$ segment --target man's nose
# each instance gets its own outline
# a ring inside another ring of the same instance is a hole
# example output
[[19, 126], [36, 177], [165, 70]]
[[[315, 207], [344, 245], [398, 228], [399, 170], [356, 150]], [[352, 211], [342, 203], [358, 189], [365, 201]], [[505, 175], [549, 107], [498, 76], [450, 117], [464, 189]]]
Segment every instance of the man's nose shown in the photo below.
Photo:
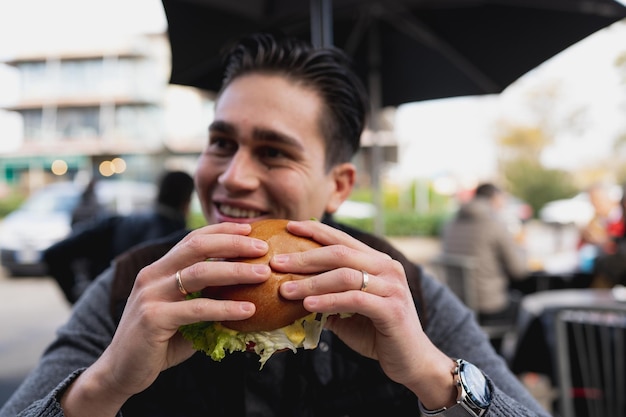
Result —
[[227, 189], [231, 191], [242, 190], [248, 190], [256, 188], [259, 183], [259, 178], [257, 174], [258, 168], [253, 158], [247, 152], [237, 151], [231, 159], [218, 179], [219, 183]]

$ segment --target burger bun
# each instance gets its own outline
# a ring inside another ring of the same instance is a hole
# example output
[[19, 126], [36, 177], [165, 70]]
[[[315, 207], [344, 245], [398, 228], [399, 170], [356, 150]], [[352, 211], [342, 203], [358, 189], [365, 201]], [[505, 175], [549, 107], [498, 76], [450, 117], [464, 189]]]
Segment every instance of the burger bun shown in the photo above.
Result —
[[[261, 284], [242, 284], [205, 288], [202, 292], [204, 297], [227, 300], [248, 301], [255, 304], [256, 308], [254, 315], [247, 319], [236, 321], [227, 321], [220, 323], [224, 326], [237, 331], [244, 332], [271, 331], [292, 324], [298, 319], [311, 313], [304, 308], [301, 300], [287, 300], [279, 294], [279, 287], [283, 282], [305, 278], [310, 275], [283, 273], [272, 270], [270, 278]], [[311, 239], [294, 235], [288, 231], [286, 227], [288, 220], [276, 219], [269, 219], [251, 223], [252, 229], [249, 236], [266, 241], [269, 247], [268, 252], [263, 256], [258, 258], [234, 259], [234, 261], [268, 265], [273, 255], [300, 252], [320, 247], [320, 244]]]

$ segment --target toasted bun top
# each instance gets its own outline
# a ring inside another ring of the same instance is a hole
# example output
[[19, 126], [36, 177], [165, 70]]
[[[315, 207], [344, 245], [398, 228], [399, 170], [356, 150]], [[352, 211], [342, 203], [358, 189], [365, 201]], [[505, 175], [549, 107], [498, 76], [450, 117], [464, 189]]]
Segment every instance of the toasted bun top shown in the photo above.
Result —
[[[298, 319], [311, 313], [303, 308], [302, 300], [288, 300], [279, 295], [279, 286], [286, 281], [304, 278], [309, 275], [287, 274], [272, 271], [271, 277], [266, 281], [260, 284], [246, 284], [217, 287], [210, 287], [203, 290], [203, 295], [212, 298], [242, 301], [249, 301], [255, 304], [256, 308], [255, 314], [246, 320], [221, 322], [221, 324], [234, 330], [246, 332], [274, 330], [291, 324]], [[294, 235], [287, 231], [286, 226], [289, 220], [269, 219], [252, 223], [252, 230], [249, 236], [264, 240], [269, 244], [269, 250], [263, 257], [251, 259], [237, 259], [237, 261], [269, 265], [270, 259], [276, 254], [300, 252], [320, 247], [320, 244], [310, 239]]]

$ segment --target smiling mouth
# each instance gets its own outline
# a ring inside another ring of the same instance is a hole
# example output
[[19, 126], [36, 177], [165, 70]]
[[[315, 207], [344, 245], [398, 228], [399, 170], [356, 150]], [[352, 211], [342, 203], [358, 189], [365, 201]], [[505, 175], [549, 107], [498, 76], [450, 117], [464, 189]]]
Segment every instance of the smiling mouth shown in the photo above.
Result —
[[234, 218], [256, 218], [261, 216], [262, 212], [257, 210], [247, 209], [232, 206], [225, 204], [217, 204], [216, 206], [221, 213], [227, 216]]

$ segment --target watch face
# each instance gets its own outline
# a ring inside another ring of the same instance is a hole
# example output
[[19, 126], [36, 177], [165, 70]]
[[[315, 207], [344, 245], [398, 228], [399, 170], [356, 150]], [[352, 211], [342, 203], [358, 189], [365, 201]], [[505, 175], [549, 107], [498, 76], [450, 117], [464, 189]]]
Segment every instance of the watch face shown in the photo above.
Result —
[[477, 367], [472, 364], [467, 362], [463, 362], [459, 370], [459, 374], [461, 382], [464, 386], [468, 396], [478, 407], [486, 408], [491, 402], [491, 392], [486, 379], [482, 372]]

